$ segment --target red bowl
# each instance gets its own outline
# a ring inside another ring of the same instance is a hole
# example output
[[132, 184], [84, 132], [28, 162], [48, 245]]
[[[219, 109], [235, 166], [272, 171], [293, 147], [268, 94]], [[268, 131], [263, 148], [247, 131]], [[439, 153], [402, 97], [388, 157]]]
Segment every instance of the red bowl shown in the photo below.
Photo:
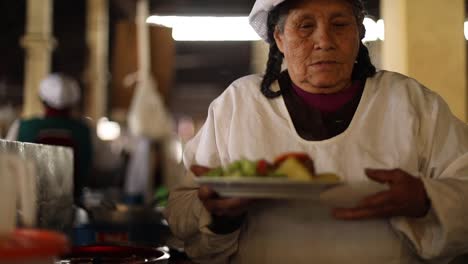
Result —
[[18, 229], [8, 236], [4, 238], [0, 238], [0, 261], [7, 260], [24, 260], [48, 258], [52, 258], [67, 253], [70, 247], [68, 239], [65, 235], [52, 231], [32, 229]]

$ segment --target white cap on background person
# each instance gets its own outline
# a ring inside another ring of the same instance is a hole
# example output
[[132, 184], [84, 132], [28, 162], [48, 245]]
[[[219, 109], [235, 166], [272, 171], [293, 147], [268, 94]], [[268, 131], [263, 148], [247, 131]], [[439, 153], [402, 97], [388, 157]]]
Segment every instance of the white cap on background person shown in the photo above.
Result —
[[73, 106], [80, 101], [80, 92], [78, 83], [70, 77], [58, 73], [54, 73], [49, 75], [44, 79], [40, 82], [39, 91], [39, 96], [43, 101], [46, 104], [50, 107], [58, 109], [64, 109], [69, 108]]

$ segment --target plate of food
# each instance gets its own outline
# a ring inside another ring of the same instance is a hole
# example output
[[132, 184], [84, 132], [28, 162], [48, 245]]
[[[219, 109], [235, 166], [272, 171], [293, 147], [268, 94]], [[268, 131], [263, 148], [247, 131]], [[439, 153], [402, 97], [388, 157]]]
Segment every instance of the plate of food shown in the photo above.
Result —
[[332, 173], [316, 173], [313, 161], [307, 154], [301, 153], [287, 153], [278, 157], [271, 163], [265, 160], [252, 161], [245, 159], [241, 159], [233, 162], [224, 167], [220, 167], [206, 170], [195, 180], [201, 185], [205, 185], [210, 187], [223, 197], [267, 198], [268, 199], [319, 199], [320, 193], [330, 188], [343, 184], [339, 176]]

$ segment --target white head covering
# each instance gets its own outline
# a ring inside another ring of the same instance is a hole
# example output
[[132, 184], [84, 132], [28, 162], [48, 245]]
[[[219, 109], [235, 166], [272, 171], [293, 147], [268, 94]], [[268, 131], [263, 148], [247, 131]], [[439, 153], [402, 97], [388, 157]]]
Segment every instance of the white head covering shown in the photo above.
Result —
[[268, 14], [274, 7], [285, 1], [286, 0], [256, 0], [256, 1], [249, 16], [249, 23], [257, 33], [263, 40], [268, 41], [268, 28], [267, 24]]
[[41, 81], [39, 89], [39, 96], [45, 103], [51, 107], [58, 109], [63, 109], [68, 108], [76, 104], [80, 99], [80, 94], [79, 87], [77, 82], [71, 78], [63, 75], [55, 73], [56, 74], [51, 74]]
[[[256, 0], [254, 5], [249, 16], [249, 22], [250, 24], [256, 32], [264, 41], [268, 42], [268, 27], [267, 22], [268, 18], [268, 14], [272, 9], [286, 0]], [[365, 31], [364, 25], [362, 24], [362, 20], [365, 16], [362, 16], [360, 22], [361, 20], [360, 31], [360, 36], [361, 40], [364, 37]], [[362, 4], [361, 1], [353, 1], [358, 3], [354, 4], [356, 5]]]

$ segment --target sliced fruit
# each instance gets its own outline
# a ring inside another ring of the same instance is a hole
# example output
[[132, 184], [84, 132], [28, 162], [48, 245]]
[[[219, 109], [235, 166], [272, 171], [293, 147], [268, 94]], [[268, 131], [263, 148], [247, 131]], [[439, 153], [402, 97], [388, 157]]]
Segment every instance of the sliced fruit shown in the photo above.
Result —
[[306, 169], [307, 167], [307, 169], [311, 175], [315, 175], [316, 174], [315, 169], [314, 163], [312, 159], [309, 158], [305, 160], [299, 160]]
[[244, 160], [240, 160], [240, 165], [242, 174], [244, 174], [241, 176], [248, 176], [246, 177], [252, 176], [256, 176], [256, 162], [243, 159]]
[[279, 166], [282, 162], [289, 158], [295, 158], [301, 161], [311, 160], [311, 159], [307, 153], [299, 152], [288, 152], [290, 153], [286, 153], [279, 156], [274, 160], [274, 164], [275, 166]]
[[294, 157], [290, 157], [290, 158], [285, 159], [279, 166], [274, 173], [285, 174], [289, 179], [294, 180], [305, 181], [309, 181], [313, 179], [314, 175], [309, 172], [308, 168], [305, 167], [299, 160]]
[[271, 170], [272, 165], [267, 161], [264, 159], [260, 159], [262, 160], [257, 161], [256, 168], [257, 175], [262, 176], [266, 176]]
[[235, 177], [249, 177], [256, 176], [256, 162], [247, 160], [248, 159], [242, 159], [233, 162], [227, 165], [224, 170], [224, 176]]
[[212, 169], [207, 172], [203, 174], [203, 176], [212, 177], [218, 177], [223, 176], [224, 172], [222, 168], [221, 167], [217, 167], [217, 168]]
[[190, 169], [196, 176], [203, 176], [207, 173], [213, 170], [212, 168], [207, 167], [199, 165], [192, 165], [191, 164]]

